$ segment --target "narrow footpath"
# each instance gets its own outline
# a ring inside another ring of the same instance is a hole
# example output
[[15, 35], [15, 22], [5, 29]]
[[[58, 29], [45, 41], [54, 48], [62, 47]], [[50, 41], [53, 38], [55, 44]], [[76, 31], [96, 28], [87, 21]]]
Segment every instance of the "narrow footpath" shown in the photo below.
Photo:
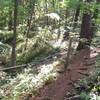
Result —
[[89, 49], [85, 49], [80, 51], [76, 54], [74, 55], [73, 56], [67, 69], [65, 73], [61, 73], [57, 80], [45, 86], [41, 89], [40, 88], [40, 93], [39, 97], [32, 98], [31, 100], [68, 100], [64, 98], [66, 98], [66, 94], [68, 93], [72, 93], [74, 90], [74, 83], [78, 81], [78, 80], [88, 76], [95, 71], [95, 59], [98, 54], [100, 54], [100, 49], [95, 49], [91, 50]]

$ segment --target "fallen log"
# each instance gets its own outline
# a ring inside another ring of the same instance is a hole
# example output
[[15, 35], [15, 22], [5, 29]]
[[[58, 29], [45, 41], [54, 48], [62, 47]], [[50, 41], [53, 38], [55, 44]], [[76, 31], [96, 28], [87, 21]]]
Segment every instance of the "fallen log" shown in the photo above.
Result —
[[0, 71], [4, 71], [12, 69], [14, 69], [27, 66], [29, 64], [22, 64], [24, 65], [20, 65], [11, 67], [0, 69]]
[[26, 67], [30, 65], [33, 67], [34, 66], [39, 63], [47, 60], [54, 57], [55, 56], [61, 55], [62, 53], [61, 51], [60, 53], [56, 53], [52, 55], [50, 55], [42, 59], [38, 60], [36, 60], [33, 62], [21, 65], [14, 66], [6, 68], [4, 68], [0, 69], [0, 71], [4, 71], [12, 69], [18, 69], [16, 68]]

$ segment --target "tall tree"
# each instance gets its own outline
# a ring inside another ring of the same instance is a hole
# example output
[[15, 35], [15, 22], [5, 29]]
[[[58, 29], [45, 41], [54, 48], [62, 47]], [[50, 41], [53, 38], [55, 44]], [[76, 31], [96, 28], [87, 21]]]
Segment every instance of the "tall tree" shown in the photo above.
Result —
[[[88, 40], [83, 42], [81, 41], [80, 41], [78, 46], [77, 49], [78, 50], [82, 49], [86, 47], [88, 46], [86, 45], [90, 46], [91, 42], [92, 39], [96, 28], [96, 25], [95, 25], [97, 17], [98, 17], [99, 9], [98, 8], [94, 9], [94, 10], [92, 13], [90, 9], [85, 9], [85, 12], [83, 14], [81, 28], [80, 37], [81, 39], [84, 38]], [[86, 3], [91, 3], [91, 0], [86, 0]], [[100, 3], [100, 0], [96, 0], [96, 4]]]
[[79, 4], [76, 10], [74, 21], [73, 29], [75, 29], [77, 24], [78, 19], [80, 12], [80, 6]]
[[9, 7], [9, 19], [8, 26], [8, 30], [11, 31], [12, 29], [13, 20], [12, 15], [13, 13], [11, 9]]
[[27, 49], [28, 39], [28, 38], [32, 24], [32, 20], [34, 20], [34, 27], [35, 25], [35, 4], [36, 0], [32, 0], [34, 1], [30, 0], [29, 9], [29, 14], [27, 22], [27, 28], [25, 33], [26, 35], [26, 40], [25, 47], [25, 51]]
[[16, 65], [16, 39], [17, 33], [16, 32], [17, 22], [18, 8], [18, 0], [14, 0], [14, 18], [13, 31], [13, 37], [12, 46], [12, 50], [11, 61], [11, 65], [14, 66]]
[[[85, 11], [83, 13], [82, 22], [81, 26], [80, 39], [83, 41], [80, 41], [78, 45], [77, 50], [80, 50], [87, 47], [88, 46], [90, 46], [92, 37], [93, 36], [93, 32], [91, 31], [93, 31], [91, 26], [92, 24], [91, 25], [92, 21], [91, 13], [90, 9], [85, 9]], [[90, 3], [90, 1], [88, 0], [85, 2]]]

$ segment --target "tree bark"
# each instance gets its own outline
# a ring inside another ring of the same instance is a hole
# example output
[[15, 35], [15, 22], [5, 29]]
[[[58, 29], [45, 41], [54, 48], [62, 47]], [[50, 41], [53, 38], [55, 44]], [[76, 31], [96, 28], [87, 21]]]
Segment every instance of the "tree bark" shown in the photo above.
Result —
[[[78, 46], [77, 49], [78, 50], [80, 50], [87, 47], [88, 46], [89, 47], [91, 43], [91, 41], [93, 37], [96, 27], [95, 26], [96, 21], [92, 21], [92, 19], [96, 20], [98, 15], [98, 9], [99, 8], [95, 9], [94, 14], [93, 12], [93, 17], [91, 16], [92, 14], [90, 13], [85, 13], [87, 12], [83, 13], [83, 15], [81, 27], [80, 38], [82, 39], [83, 38], [87, 39], [87, 42], [84, 42], [80, 41]], [[95, 1], [98, 3], [100, 2], [100, 0]], [[92, 2], [89, 0], [87, 0], [87, 2]]]
[[81, 41], [80, 41], [78, 46], [77, 49], [78, 50], [80, 50], [86, 48], [88, 45], [89, 47], [91, 43], [91, 39], [93, 35], [93, 33], [91, 29], [91, 14], [85, 13], [84, 12], [82, 19], [81, 30], [80, 35], [80, 39], [84, 39], [88, 40], [83, 42]]
[[8, 30], [11, 31], [12, 30], [13, 22], [12, 13], [12, 9], [11, 11], [9, 7], [9, 19], [8, 26]]
[[18, 8], [18, 0], [14, 0], [14, 21], [13, 32], [13, 36], [12, 49], [11, 62], [11, 66], [15, 66], [16, 64], [16, 34], [17, 36], [16, 30], [17, 22]]

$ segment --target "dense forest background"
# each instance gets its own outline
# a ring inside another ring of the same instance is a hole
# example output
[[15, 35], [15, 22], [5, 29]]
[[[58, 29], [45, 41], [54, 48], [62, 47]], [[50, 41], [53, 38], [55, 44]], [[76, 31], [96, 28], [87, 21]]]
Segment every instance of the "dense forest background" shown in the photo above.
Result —
[[[0, 0], [0, 92], [0, 100], [22, 100], [23, 95], [27, 95], [28, 93], [32, 93], [32, 95], [38, 95], [37, 88], [38, 87], [45, 82], [48, 84], [51, 80], [54, 80], [55, 72], [62, 72], [66, 69], [69, 64], [69, 61], [72, 55], [74, 55], [81, 50], [89, 48], [89, 49], [100, 48], [100, 0]], [[96, 62], [97, 69], [99, 73], [100, 61], [100, 57], [97, 57]], [[63, 55], [66, 56], [62, 59], [58, 54], [63, 52], [67, 52]], [[94, 86], [100, 93], [100, 84], [95, 86]], [[96, 77], [98, 81], [97, 84], [99, 81], [99, 74], [98, 74], [96, 73], [95, 77]], [[59, 63], [60, 68], [58, 68], [54, 67], [55, 66]], [[85, 95], [88, 97], [87, 94], [82, 92], [82, 96]], [[50, 62], [50, 65], [46, 63]], [[53, 66], [52, 70], [50, 66]], [[85, 99], [88, 100], [93, 100], [91, 99]], [[42, 71], [44, 71], [44, 75], [43, 73]], [[100, 54], [99, 50], [98, 53]], [[42, 65], [43, 68], [41, 68]], [[51, 61], [52, 58], [52, 63]], [[42, 80], [43, 82], [40, 81]]]

